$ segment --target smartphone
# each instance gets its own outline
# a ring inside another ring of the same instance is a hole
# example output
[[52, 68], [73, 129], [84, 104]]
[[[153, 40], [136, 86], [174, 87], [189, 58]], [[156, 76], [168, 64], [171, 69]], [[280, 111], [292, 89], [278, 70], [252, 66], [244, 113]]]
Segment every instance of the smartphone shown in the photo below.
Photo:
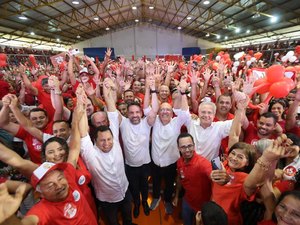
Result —
[[211, 160], [212, 168], [214, 170], [221, 170], [222, 169], [220, 157], [219, 156]]

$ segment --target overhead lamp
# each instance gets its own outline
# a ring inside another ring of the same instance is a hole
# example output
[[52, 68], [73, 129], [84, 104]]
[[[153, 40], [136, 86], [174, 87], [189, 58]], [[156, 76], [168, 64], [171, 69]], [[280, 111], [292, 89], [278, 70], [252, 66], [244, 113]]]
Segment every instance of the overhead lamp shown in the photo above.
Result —
[[250, 32], [249, 28], [246, 32], [248, 35]]
[[32, 31], [31, 33], [30, 31], [30, 35], [34, 35], [36, 34]]
[[207, 0], [202, 3], [205, 5], [211, 4], [210, 3], [210, 1]]
[[149, 6], [149, 9], [153, 10], [154, 8], [154, 6]]
[[22, 20], [27, 20], [28, 18], [27, 17], [23, 15], [19, 15], [18, 18]]
[[58, 42], [60, 42], [60, 39], [58, 38], [55, 40]]
[[105, 30], [109, 31], [111, 29], [108, 27], [106, 27]]
[[216, 35], [216, 38], [219, 39], [222, 37], [220, 35]]
[[98, 17], [94, 17], [94, 20], [97, 21], [100, 19]]
[[208, 33], [204, 36], [209, 37], [211, 35]]
[[193, 17], [189, 16], [188, 15], [187, 20], [191, 20], [192, 18]]
[[135, 19], [135, 22], [138, 23], [140, 21], [137, 19]]
[[132, 9], [135, 10], [138, 8], [136, 6], [132, 6]]
[[177, 29], [180, 30], [183, 28], [180, 26], [178, 26]]
[[274, 23], [278, 21], [278, 17], [276, 16], [271, 16], [270, 20], [272, 24], [273, 23]]
[[228, 38], [228, 36], [224, 36], [226, 37], [223, 39], [227, 40]]
[[79, 4], [79, 1], [72, 1], [72, 4], [77, 5]]
[[235, 33], [239, 33], [241, 30], [242, 29], [238, 27], [236, 28], [235, 29]]
[[77, 35], [77, 38], [80, 39], [82, 37], [79, 35]]

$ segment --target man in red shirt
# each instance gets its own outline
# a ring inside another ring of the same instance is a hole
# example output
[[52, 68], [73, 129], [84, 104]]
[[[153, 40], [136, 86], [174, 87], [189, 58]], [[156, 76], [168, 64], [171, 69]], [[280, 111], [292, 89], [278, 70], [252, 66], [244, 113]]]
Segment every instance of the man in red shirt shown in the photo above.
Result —
[[185, 225], [192, 225], [195, 217], [196, 212], [200, 210], [202, 206], [202, 204], [210, 200], [211, 196], [211, 183], [210, 174], [212, 170], [210, 162], [205, 158], [195, 153], [195, 144], [192, 136], [188, 133], [183, 133], [178, 136], [177, 144], [182, 156], [178, 159], [177, 164], [177, 169], [178, 173], [177, 178], [177, 185], [175, 197], [173, 203], [176, 206], [178, 202], [178, 195], [182, 185], [185, 191], [182, 203], [182, 214], [183, 220]]
[[[97, 225], [97, 221], [85, 197], [82, 193], [76, 182], [75, 169], [71, 164], [66, 163], [52, 164], [54, 163], [45, 162], [34, 171], [31, 180], [32, 186], [41, 194], [42, 200], [33, 206], [24, 218], [20, 220], [13, 216], [6, 220], [5, 224], [11, 224], [15, 225], [20, 224], [36, 225], [41, 224], [62, 225], [64, 224]], [[9, 212], [12, 214], [15, 212]]]
[[281, 126], [277, 123], [277, 117], [271, 112], [265, 112], [267, 113], [263, 113], [257, 121], [256, 127], [251, 121], [245, 131], [244, 143], [245, 142], [251, 144], [255, 144], [256, 141], [260, 139], [266, 138], [267, 139], [273, 139], [282, 134], [282, 130]]

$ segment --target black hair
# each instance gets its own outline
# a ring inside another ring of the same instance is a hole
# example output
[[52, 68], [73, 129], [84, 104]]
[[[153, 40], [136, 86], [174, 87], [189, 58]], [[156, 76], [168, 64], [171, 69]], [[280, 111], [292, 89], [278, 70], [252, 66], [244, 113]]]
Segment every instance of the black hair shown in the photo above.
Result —
[[48, 114], [46, 110], [41, 108], [35, 108], [31, 109], [29, 113], [29, 117], [30, 117], [32, 112], [44, 112], [45, 116], [48, 117]]
[[225, 94], [221, 94], [219, 97], [218, 95], [217, 102], [218, 103], [221, 97], [229, 97], [232, 103], [231, 94], [227, 93], [223, 93]]
[[67, 121], [62, 119], [60, 120], [56, 120], [54, 121], [52, 126], [57, 123], [66, 123], [67, 124], [69, 128], [71, 128], [71, 124]]
[[[287, 107], [289, 105], [287, 100], [283, 98], [278, 98], [280, 99], [273, 99], [270, 101], [268, 111], [271, 112], [271, 110], [274, 104], [278, 103], [278, 104], [282, 105], [283, 109], [285, 110]], [[284, 117], [284, 113], [283, 112], [282, 117]]]
[[42, 148], [41, 154], [42, 160], [44, 163], [46, 160], [46, 153], [45, 155], [47, 145], [53, 142], [56, 142], [60, 144], [62, 148], [66, 151], [66, 152], [68, 156], [69, 151], [69, 147], [66, 141], [66, 140], [63, 139], [59, 137], [52, 137], [47, 140], [47, 141], [43, 143]]
[[212, 201], [211, 201], [204, 203], [201, 208], [201, 213], [202, 221], [204, 225], [228, 225], [228, 220], [226, 212], [224, 211], [222, 207], [219, 206], [219, 205]]
[[287, 138], [288, 138], [293, 142], [292, 145], [294, 145], [299, 146], [300, 149], [300, 138], [300, 137], [292, 133], [286, 133]]
[[98, 133], [101, 132], [109, 131], [113, 137], [113, 134], [110, 128], [108, 127], [110, 126], [106, 126], [100, 125], [102, 126], [98, 126], [94, 131], [95, 143], [98, 137]]
[[139, 102], [133, 101], [127, 104], [127, 109], [128, 111], [130, 107], [133, 106], [139, 106], [137, 107], [141, 108], [141, 106]]
[[273, 113], [271, 112], [266, 112], [262, 114], [261, 114], [259, 118], [263, 117], [268, 118], [273, 118], [274, 122], [274, 124], [276, 124], [278, 120], [277, 116]]
[[194, 145], [194, 140], [193, 136], [189, 133], [186, 132], [184, 133], [179, 134], [178, 138], [177, 136], [177, 144], [179, 147], [179, 140], [182, 138], [190, 137], [192, 140], [192, 141]]

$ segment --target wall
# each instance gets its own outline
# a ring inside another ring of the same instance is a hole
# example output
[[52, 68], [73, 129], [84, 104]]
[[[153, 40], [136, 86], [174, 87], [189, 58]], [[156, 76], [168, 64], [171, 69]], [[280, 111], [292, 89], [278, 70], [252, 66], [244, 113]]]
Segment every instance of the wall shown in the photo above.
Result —
[[140, 24], [133, 27], [129, 27], [123, 30], [115, 32], [109, 32], [105, 35], [87, 40], [73, 46], [77, 48], [82, 52], [83, 47], [114, 47], [116, 55], [121, 55], [125, 56], [129, 58], [133, 55], [137, 57], [145, 56], [153, 58], [157, 55], [176, 54], [182, 54], [182, 47], [200, 47], [202, 50], [202, 54], [205, 53], [205, 49], [210, 48], [216, 47], [215, 43], [210, 42], [190, 36], [183, 34], [180, 30], [176, 31], [159, 27], [149, 24]]

